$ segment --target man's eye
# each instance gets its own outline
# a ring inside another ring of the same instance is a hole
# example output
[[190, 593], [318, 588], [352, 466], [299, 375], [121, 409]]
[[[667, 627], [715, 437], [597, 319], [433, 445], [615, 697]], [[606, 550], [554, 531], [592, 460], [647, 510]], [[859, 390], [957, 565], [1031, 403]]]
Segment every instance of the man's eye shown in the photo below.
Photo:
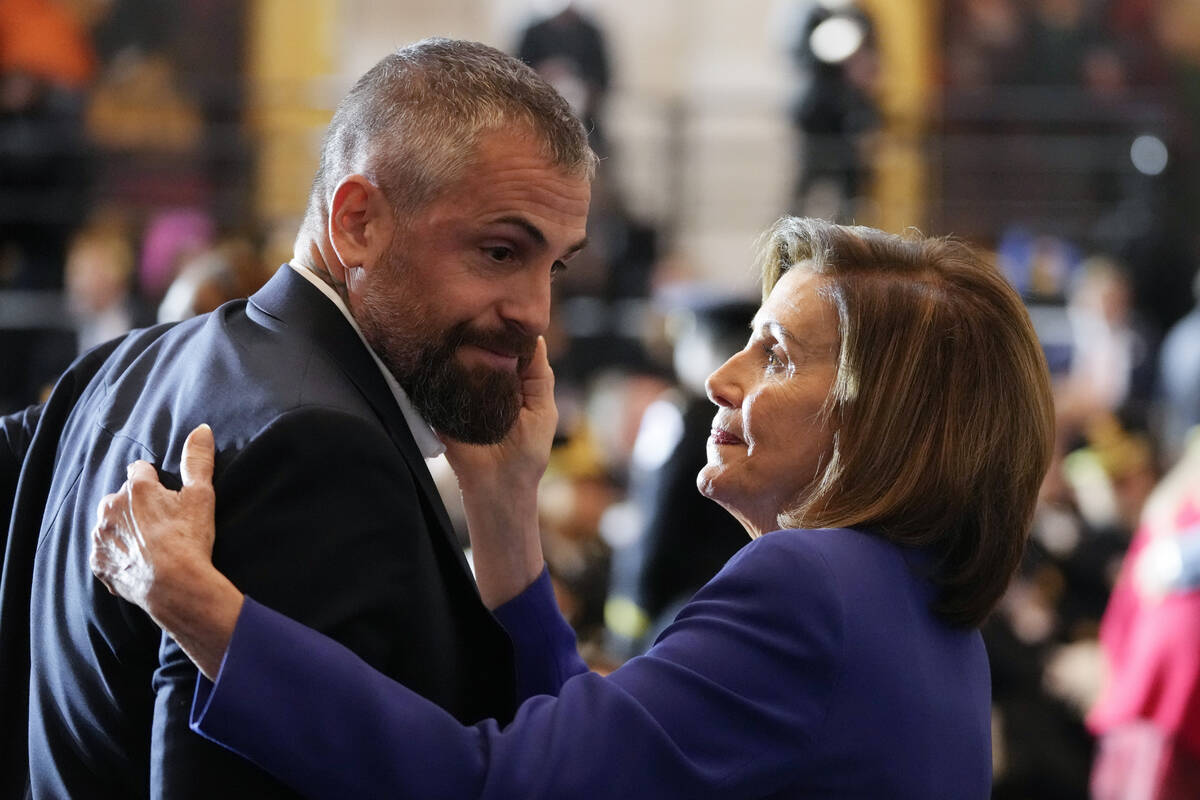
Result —
[[550, 272], [552, 278], [566, 271], [568, 267], [566, 263], [562, 261], [556, 261], [552, 264]]
[[495, 246], [484, 249], [485, 251], [492, 260], [499, 262], [506, 262], [512, 260], [514, 253], [512, 248], [505, 246]]

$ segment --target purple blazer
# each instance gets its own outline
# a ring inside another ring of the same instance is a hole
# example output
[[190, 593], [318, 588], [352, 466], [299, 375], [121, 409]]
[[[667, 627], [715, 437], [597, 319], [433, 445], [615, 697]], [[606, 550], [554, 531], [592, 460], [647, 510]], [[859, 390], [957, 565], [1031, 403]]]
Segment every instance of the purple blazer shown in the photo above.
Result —
[[650, 651], [605, 677], [586, 671], [574, 649], [574, 637], [555, 609], [547, 575], [497, 612], [518, 652], [518, 685], [525, 702], [508, 726], [486, 720], [468, 727], [397, 683], [372, 670], [348, 650], [248, 599], [215, 684], [200, 681], [191, 713], [195, 731], [245, 756], [312, 797], [575, 798], [987, 798], [990, 792], [990, 675], [979, 632], [948, 627], [929, 612], [934, 587], [924, 575], [929, 559], [864, 532], [837, 529], [778, 531], [751, 542], [687, 605]]

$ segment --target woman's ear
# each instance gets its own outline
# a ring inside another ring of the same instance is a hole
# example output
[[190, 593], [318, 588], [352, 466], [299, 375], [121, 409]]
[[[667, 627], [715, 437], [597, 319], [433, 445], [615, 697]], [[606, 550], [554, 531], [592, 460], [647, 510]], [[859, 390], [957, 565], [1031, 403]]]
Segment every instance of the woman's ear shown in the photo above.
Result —
[[342, 272], [358, 268], [371, 269], [392, 240], [393, 214], [382, 191], [367, 178], [359, 174], [352, 174], [342, 179], [335, 191], [331, 203], [328, 235], [339, 262], [338, 266]]

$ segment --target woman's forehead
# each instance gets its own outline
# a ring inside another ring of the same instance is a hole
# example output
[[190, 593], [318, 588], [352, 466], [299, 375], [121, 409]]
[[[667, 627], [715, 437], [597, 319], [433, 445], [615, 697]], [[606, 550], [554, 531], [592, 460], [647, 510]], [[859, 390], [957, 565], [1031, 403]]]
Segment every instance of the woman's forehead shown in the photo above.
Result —
[[755, 316], [753, 327], [756, 331], [778, 327], [793, 338], [809, 340], [824, 337], [836, 338], [836, 318], [830, 303], [821, 290], [829, 284], [828, 278], [805, 270], [791, 270], [783, 274]]

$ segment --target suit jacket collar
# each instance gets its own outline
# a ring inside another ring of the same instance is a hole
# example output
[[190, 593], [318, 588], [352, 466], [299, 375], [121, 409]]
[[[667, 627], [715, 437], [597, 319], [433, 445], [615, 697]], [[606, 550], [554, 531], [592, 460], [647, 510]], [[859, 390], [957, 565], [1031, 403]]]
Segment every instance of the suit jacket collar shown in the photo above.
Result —
[[284, 264], [264, 286], [249, 299], [250, 304], [297, 334], [308, 337], [329, 354], [342, 371], [369, 403], [407, 463], [422, 492], [428, 515], [434, 519], [442, 537], [447, 541], [466, 575], [470, 573], [448, 515], [418, 446], [395, 398], [362, 340], [342, 314], [319, 290], [288, 266]]
[[288, 264], [291, 269], [310, 283], [334, 305], [355, 331], [361, 341], [367, 346], [369, 354], [396, 400], [412, 434], [424, 458], [428, 460], [442, 454], [444, 447], [429, 424], [422, 418], [409, 399], [406, 393], [379, 358], [377, 353], [372, 351], [356, 321], [352, 316], [345, 303], [333, 287], [328, 285], [317, 275], [306, 268]]

